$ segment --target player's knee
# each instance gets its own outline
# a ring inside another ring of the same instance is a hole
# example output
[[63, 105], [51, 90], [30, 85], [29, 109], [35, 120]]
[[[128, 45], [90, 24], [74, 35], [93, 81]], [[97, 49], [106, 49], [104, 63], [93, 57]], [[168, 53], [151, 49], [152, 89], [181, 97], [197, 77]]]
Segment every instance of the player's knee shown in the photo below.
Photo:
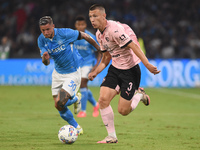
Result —
[[100, 108], [101, 109], [103, 109], [109, 106], [109, 103], [107, 102], [105, 97], [101, 96], [100, 96], [99, 100], [98, 100]]
[[124, 108], [122, 108], [118, 107], [118, 111], [121, 115], [125, 116], [129, 114], [130, 112], [130, 111]]
[[71, 97], [68, 92], [67, 92], [63, 89], [61, 89], [57, 100], [56, 103], [57, 103], [57, 107], [56, 108], [58, 107], [63, 108], [64, 108], [64, 107], [67, 102]]

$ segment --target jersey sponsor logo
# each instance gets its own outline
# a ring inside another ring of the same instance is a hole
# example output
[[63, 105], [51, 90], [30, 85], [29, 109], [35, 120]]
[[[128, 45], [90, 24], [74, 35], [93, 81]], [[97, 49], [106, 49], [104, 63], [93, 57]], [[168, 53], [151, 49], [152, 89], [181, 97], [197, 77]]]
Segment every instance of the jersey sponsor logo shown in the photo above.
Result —
[[79, 45], [75, 45], [75, 48], [78, 50], [87, 50], [87, 46]]
[[66, 49], [64, 44], [60, 46], [55, 49], [48, 49], [49, 54], [50, 53], [54, 53], [62, 51]]
[[121, 39], [119, 40], [125, 41], [127, 39], [125, 35], [123, 33], [119, 38]]

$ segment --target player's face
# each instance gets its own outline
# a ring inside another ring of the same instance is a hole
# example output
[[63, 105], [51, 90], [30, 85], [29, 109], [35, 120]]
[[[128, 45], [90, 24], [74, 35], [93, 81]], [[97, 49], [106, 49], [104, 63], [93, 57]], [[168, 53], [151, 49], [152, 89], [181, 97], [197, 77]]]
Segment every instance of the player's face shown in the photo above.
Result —
[[47, 24], [45, 25], [40, 25], [40, 29], [42, 33], [45, 37], [46, 38], [53, 38], [54, 34], [54, 24]]
[[84, 32], [87, 26], [86, 22], [84, 20], [82, 21], [76, 21], [75, 24], [75, 28], [79, 31], [80, 31]]
[[105, 13], [104, 13], [98, 9], [93, 10], [89, 11], [89, 15], [90, 21], [93, 27], [97, 29], [103, 30], [104, 29]]

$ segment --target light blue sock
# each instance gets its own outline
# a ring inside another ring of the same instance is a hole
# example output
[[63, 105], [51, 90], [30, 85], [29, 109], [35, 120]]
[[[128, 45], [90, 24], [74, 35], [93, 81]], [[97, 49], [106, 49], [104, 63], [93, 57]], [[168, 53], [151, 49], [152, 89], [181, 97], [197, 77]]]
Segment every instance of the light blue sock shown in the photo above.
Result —
[[72, 112], [68, 109], [69, 108], [65, 106], [64, 110], [60, 111], [59, 112], [61, 117], [71, 125], [75, 127], [76, 129], [78, 125], [78, 124], [74, 118]]
[[88, 98], [88, 94], [87, 90], [88, 92], [87, 88], [80, 88], [81, 96], [82, 94], [81, 103], [81, 109], [82, 111], [86, 111], [87, 102]]
[[88, 99], [90, 103], [94, 106], [96, 106], [96, 101], [93, 96], [91, 91], [88, 89]]
[[68, 100], [65, 105], [65, 107], [68, 106], [72, 105], [74, 103], [78, 100], [78, 97], [77, 96], [73, 96], [73, 98]]

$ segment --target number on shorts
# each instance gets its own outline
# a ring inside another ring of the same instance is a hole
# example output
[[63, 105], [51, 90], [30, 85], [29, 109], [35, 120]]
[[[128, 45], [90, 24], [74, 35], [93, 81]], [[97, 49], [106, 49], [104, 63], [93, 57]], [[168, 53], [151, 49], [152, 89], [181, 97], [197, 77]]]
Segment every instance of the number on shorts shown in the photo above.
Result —
[[131, 91], [133, 83], [131, 82], [129, 82], [129, 87], [126, 89], [129, 91]]
[[70, 83], [68, 86], [72, 88], [73, 91], [75, 91], [76, 87], [76, 85], [72, 79]]

